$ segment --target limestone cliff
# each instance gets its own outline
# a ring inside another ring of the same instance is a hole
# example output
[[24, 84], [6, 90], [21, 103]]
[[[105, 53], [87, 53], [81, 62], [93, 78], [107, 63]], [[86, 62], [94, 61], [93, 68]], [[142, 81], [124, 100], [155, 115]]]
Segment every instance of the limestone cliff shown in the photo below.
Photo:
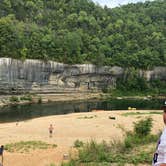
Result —
[[86, 91], [99, 90], [105, 87], [114, 87], [116, 82], [117, 77], [121, 76], [123, 73], [123, 69], [119, 67], [98, 67], [90, 64], [76, 65], [68, 65], [51, 61], [45, 62], [38, 60], [34, 60], [28, 59], [24, 61], [8, 58], [0, 58], [0, 93], [16, 93], [20, 92], [51, 93], [61, 92], [82, 91]]
[[[24, 61], [8, 58], [0, 58], [0, 90], [1, 94], [6, 93], [12, 94], [13, 93], [32, 92], [37, 93], [46, 93], [69, 92], [94, 91], [98, 91], [106, 87], [113, 88], [116, 86], [116, 81], [118, 77], [123, 77], [124, 69], [116, 66], [112, 67], [107, 66], [99, 67], [90, 64], [76, 65], [69, 65], [55, 62], [51, 61], [44, 62], [39, 60], [34, 60], [28, 59]], [[166, 80], [166, 67], [157, 67], [150, 71], [140, 71], [141, 75], [148, 79], [148, 80], [157, 78]]]

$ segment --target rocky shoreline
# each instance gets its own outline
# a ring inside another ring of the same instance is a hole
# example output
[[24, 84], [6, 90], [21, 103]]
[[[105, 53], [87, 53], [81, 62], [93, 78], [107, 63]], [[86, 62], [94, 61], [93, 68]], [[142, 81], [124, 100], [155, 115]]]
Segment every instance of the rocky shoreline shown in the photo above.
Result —
[[120, 99], [118, 100], [125, 99], [133, 99], [144, 100], [159, 99], [166, 100], [166, 95], [158, 96], [149, 96], [151, 95], [145, 96], [128, 96], [116, 97], [110, 96], [110, 94], [105, 93], [101, 93], [79, 92], [71, 92], [69, 93], [56, 93], [38, 94], [31, 94], [13, 95], [0, 95], [0, 107], [6, 106], [9, 105], [18, 105], [32, 103], [44, 103], [62, 101], [80, 101], [92, 99], [98, 99], [102, 100], [111, 99]]
[[37, 94], [17, 95], [0, 95], [0, 107], [2, 107], [8, 105], [16, 105], [32, 103], [45, 103], [59, 101], [77, 101], [81, 100], [96, 99], [106, 99], [106, 96], [108, 95], [101, 93], [58, 93], [54, 94]]

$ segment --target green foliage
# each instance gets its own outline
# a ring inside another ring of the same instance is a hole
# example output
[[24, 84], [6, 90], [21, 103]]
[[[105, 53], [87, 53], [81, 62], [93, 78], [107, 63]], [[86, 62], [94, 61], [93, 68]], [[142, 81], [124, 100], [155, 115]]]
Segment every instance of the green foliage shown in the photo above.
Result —
[[134, 124], [134, 132], [139, 136], [144, 137], [142, 136], [146, 136], [151, 132], [152, 124], [152, 118], [148, 117], [150, 118], [148, 118], [144, 120], [142, 120]]
[[144, 115], [157, 114], [161, 114], [163, 113], [158, 111], [154, 112], [156, 111], [153, 111], [149, 112], [128, 112], [121, 114], [124, 116], [138, 115]]
[[56, 164], [52, 163], [48, 166], [56, 166], [54, 165]]
[[144, 91], [148, 90], [148, 85], [146, 80], [144, 79], [146, 78], [141, 77], [139, 73], [138, 69], [132, 68], [134, 67], [130, 67], [126, 69], [125, 73], [123, 78], [121, 78], [117, 81], [118, 85], [117, 83], [117, 89], [118, 89], [126, 91]]
[[86, 144], [83, 149], [80, 149], [79, 152], [79, 158], [81, 162], [100, 162], [107, 161], [109, 158], [107, 151], [109, 150], [109, 146], [104, 142], [100, 143], [102, 144], [97, 144], [96, 142], [92, 140], [91, 142]]
[[[103, 65], [118, 65], [124, 67], [130, 67], [148, 69], [158, 65], [162, 66], [166, 66], [165, 45], [166, 34], [165, 31], [166, 0], [157, 1], [133, 4], [130, 4], [112, 9], [105, 7], [103, 8], [90, 0], [67, 0], [69, 1], [51, 0], [48, 1], [44, 0], [21, 0], [17, 1], [13, 0], [3, 0], [0, 4], [0, 57], [7, 57], [18, 58], [24, 60], [27, 58], [33, 59], [52, 60], [73, 64], [74, 63], [92, 63], [100, 66]], [[145, 80], [140, 80], [143, 85]], [[143, 87], [141, 84], [139, 88]], [[129, 85], [133, 87], [134, 85]]]
[[[93, 140], [91, 142], [84, 144], [82, 148], [79, 149], [79, 155], [78, 159], [73, 159], [67, 163], [63, 163], [62, 166], [76, 166], [80, 165], [87, 166], [108, 166], [112, 164], [123, 165], [128, 164], [132, 164], [136, 165], [141, 164], [149, 165], [151, 162], [152, 155], [154, 151], [154, 149], [148, 147], [152, 144], [152, 143], [157, 142], [159, 135], [152, 135], [148, 132], [144, 132], [142, 134], [142, 131], [144, 131], [144, 128], [147, 128], [147, 131], [150, 131], [151, 127], [151, 122], [152, 122], [150, 118], [136, 122], [135, 126], [139, 128], [139, 131], [135, 132], [136, 128], [133, 132], [127, 132], [126, 135], [124, 142], [119, 142], [115, 141], [109, 144], [103, 141], [102, 143], [98, 143]], [[143, 126], [147, 124], [149, 126], [148, 127]], [[144, 123], [141, 126], [140, 123]], [[141, 131], [141, 136], [140, 135], [140, 129]]]
[[78, 161], [73, 160], [69, 160], [71, 161], [67, 163], [62, 163], [61, 166], [79, 166], [80, 165]]
[[76, 140], [74, 143], [74, 147], [78, 148], [83, 146], [83, 142], [79, 140]]
[[106, 87], [102, 88], [102, 90], [103, 93], [108, 93], [109, 91], [110, 90]]
[[166, 92], [166, 85], [164, 80], [155, 79], [150, 81], [148, 81], [141, 75], [139, 70], [133, 67], [127, 67], [125, 71], [123, 77], [117, 79], [117, 84], [116, 89], [112, 90], [111, 93], [112, 96], [135, 96], [156, 95], [165, 94]]
[[157, 79], [150, 81], [150, 85], [151, 89], [152, 90], [156, 93], [154, 94], [160, 94], [158, 95], [162, 94], [160, 95], [166, 94], [166, 86], [165, 81]]
[[20, 100], [22, 100], [32, 101], [32, 96], [29, 94], [23, 96], [22, 97], [21, 95]]
[[19, 102], [19, 98], [16, 96], [12, 96], [9, 98], [10, 102]]
[[126, 151], [130, 150], [135, 147], [146, 144], [156, 142], [158, 139], [158, 135], [147, 135], [142, 137], [139, 135], [131, 133], [126, 133], [128, 134], [125, 139], [124, 142], [124, 151]]
[[41, 95], [38, 99], [38, 104], [41, 104], [42, 103], [42, 99]]
[[19, 153], [29, 152], [31, 150], [39, 149], [43, 149], [54, 148], [58, 146], [54, 144], [48, 144], [44, 142], [38, 141], [22, 141], [20, 142], [8, 144], [5, 145], [5, 150], [9, 152], [21, 152]]

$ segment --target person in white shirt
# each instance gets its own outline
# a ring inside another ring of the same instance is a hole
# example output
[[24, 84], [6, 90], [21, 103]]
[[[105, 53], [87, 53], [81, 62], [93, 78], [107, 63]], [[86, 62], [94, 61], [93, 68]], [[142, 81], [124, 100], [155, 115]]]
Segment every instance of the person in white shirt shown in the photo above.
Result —
[[[166, 166], [166, 127], [165, 128], [162, 133], [162, 135], [161, 135], [159, 140], [157, 144], [156, 151], [153, 158], [152, 165], [153, 166]], [[163, 120], [166, 126], [166, 102], [165, 100], [165, 103], [163, 107], [162, 106], [163, 112]]]

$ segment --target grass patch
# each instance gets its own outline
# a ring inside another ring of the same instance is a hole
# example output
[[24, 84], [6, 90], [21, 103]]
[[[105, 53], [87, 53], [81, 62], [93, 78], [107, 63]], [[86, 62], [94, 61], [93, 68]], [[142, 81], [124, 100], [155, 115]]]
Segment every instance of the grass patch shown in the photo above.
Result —
[[158, 114], [162, 114], [162, 112], [154, 111], [150, 112], [127, 112], [120, 115], [124, 116], [137, 115], [145, 115]]
[[152, 160], [152, 158], [155, 148], [155, 144], [153, 145], [154, 149], [148, 147], [150, 146], [148, 144], [144, 145], [138, 145], [135, 147], [126, 148], [123, 143], [117, 143], [113, 145], [106, 143], [97, 143], [94, 141], [90, 141], [92, 142], [87, 143], [81, 148], [79, 150], [79, 155], [78, 159], [73, 159], [68, 162], [70, 163], [63, 163], [62, 166], [109, 166], [115, 164], [120, 166], [124, 166], [126, 164], [135, 164], [133, 165], [143, 164], [150, 165]]
[[129, 132], [125, 139], [123, 145], [124, 151], [129, 151], [134, 148], [137, 147], [142, 146], [146, 144], [150, 144], [156, 142], [157, 142], [158, 138], [159, 138], [159, 134], [155, 135], [150, 135], [152, 134], [145, 136], [141, 136], [136, 134], [130, 133]]
[[18, 152], [22, 153], [32, 151], [30, 150], [43, 149], [54, 148], [58, 146], [54, 144], [50, 144], [40, 141], [20, 141], [20, 142], [8, 144], [5, 145], [5, 150], [9, 152]]
[[139, 122], [135, 123], [134, 124], [134, 131], [132, 132], [126, 132], [126, 135], [124, 141], [122, 142], [116, 140], [109, 143], [104, 142], [98, 143], [93, 140], [87, 143], [84, 143], [78, 150], [78, 155], [75, 159], [71, 159], [68, 163], [63, 163], [62, 166], [108, 166], [112, 165], [123, 166], [126, 164], [131, 164], [136, 165], [141, 164], [150, 165], [152, 161], [152, 157], [155, 150], [155, 146], [157, 141], [159, 137], [159, 135], [154, 135], [150, 134], [150, 133], [152, 126], [152, 121], [154, 121], [150, 118], [146, 118], [145, 120], [140, 120]]

